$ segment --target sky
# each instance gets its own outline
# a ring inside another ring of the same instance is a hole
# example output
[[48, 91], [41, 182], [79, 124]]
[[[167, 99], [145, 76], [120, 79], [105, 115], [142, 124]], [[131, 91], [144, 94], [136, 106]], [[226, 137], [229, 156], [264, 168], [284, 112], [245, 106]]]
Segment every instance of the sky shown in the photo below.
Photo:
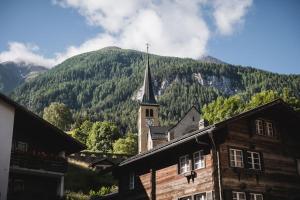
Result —
[[146, 49], [145, 43], [150, 43], [150, 53], [168, 56], [186, 57], [198, 59], [206, 55], [210, 55], [228, 63], [246, 66], [250, 66], [278, 73], [293, 74], [300, 74], [300, 0], [294, 0], [25, 0], [0, 0], [0, 62], [13, 61], [31, 63], [45, 66], [50, 68], [75, 55], [86, 52], [100, 49], [107, 46], [116, 46], [127, 49], [133, 49], [142, 51]]

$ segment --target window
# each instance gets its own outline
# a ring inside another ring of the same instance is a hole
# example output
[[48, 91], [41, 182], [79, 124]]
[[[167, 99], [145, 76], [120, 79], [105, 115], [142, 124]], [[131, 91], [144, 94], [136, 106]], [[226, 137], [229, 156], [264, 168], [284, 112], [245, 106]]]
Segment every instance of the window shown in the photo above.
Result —
[[261, 170], [261, 164], [260, 153], [256, 152], [247, 151], [247, 164], [248, 164], [250, 169]]
[[273, 123], [270, 121], [259, 119], [257, 120], [255, 120], [256, 132], [256, 134], [264, 136], [273, 137], [277, 136], [276, 135], [274, 129]]
[[153, 109], [150, 109], [150, 117], [153, 117]]
[[214, 198], [214, 192], [212, 191], [208, 192], [206, 192], [206, 200], [213, 200]]
[[206, 193], [202, 193], [195, 195], [195, 196], [194, 200], [206, 200]]
[[177, 199], [180, 200], [192, 200], [192, 197], [190, 196], [186, 196], [188, 197], [184, 197]]
[[135, 174], [133, 173], [132, 172], [129, 176], [129, 189], [132, 190], [134, 189], [135, 185]]
[[261, 120], [256, 120], [256, 133], [259, 135], [264, 135], [263, 126], [263, 121]]
[[180, 174], [185, 173], [190, 171], [189, 158], [189, 157], [190, 156], [186, 155], [179, 158], [179, 168]]
[[205, 159], [203, 154], [203, 150], [199, 151], [198, 151], [193, 154], [194, 168], [195, 169], [200, 169], [205, 167]]
[[242, 150], [234, 149], [230, 149], [230, 163], [231, 167], [238, 167], [242, 168], [244, 167], [243, 162], [243, 152]]
[[250, 200], [263, 200], [263, 195], [262, 194], [250, 193]]
[[245, 192], [239, 192], [233, 191], [232, 194], [232, 199], [235, 200], [246, 200], [246, 196]]
[[273, 127], [273, 123], [271, 122], [266, 122], [266, 132], [267, 136], [274, 137], [275, 137]]
[[213, 200], [214, 198], [214, 196], [213, 191], [209, 191], [209, 192], [197, 194], [194, 196], [194, 200]]
[[22, 152], [27, 152], [28, 147], [27, 143], [18, 141], [16, 145], [16, 150]]
[[154, 116], [153, 111], [153, 109], [146, 109], [146, 117], [153, 117]]

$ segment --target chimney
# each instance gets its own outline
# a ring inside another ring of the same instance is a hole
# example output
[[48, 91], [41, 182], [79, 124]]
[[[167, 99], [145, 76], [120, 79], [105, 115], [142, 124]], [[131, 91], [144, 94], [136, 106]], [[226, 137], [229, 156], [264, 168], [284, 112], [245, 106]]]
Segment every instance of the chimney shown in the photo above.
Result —
[[206, 127], [207, 125], [208, 127], [208, 121], [204, 119], [200, 119], [199, 124], [199, 130], [200, 130]]

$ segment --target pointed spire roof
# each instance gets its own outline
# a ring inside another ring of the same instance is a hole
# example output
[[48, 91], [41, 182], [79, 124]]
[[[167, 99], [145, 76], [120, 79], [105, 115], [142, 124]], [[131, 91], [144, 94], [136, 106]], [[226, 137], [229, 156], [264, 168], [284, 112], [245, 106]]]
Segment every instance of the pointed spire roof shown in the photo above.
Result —
[[149, 44], [147, 44], [147, 65], [145, 71], [144, 81], [143, 90], [143, 95], [142, 102], [140, 103], [147, 104], [157, 104], [157, 102], [156, 102], [153, 90], [151, 74], [149, 62], [149, 57], [148, 48]]

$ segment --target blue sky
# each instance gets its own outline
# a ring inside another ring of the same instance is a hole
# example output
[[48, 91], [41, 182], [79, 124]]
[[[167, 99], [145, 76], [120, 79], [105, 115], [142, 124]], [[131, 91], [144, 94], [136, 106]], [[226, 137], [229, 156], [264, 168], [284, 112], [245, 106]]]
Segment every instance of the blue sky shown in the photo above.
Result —
[[19, 61], [31, 62], [51, 67], [71, 56], [88, 51], [94, 50], [111, 45], [140, 50], [145, 50], [145, 43], [150, 41], [151, 45], [150, 51], [157, 54], [184, 57], [191, 57], [196, 59], [203, 55], [211, 55], [229, 63], [255, 67], [273, 72], [284, 73], [295, 73], [300, 74], [300, 1], [296, 0], [229, 0], [225, 1], [219, 0], [210, 1], [196, 0], [188, 0], [183, 3], [167, 0], [163, 1], [149, 0], [136, 0], [113, 2], [100, 0], [96, 3], [92, 1], [75, 0], [29, 0], [25, 1], [15, 0], [0, 0], [0, 25], [1, 29], [0, 46], [0, 61], [14, 60]]

